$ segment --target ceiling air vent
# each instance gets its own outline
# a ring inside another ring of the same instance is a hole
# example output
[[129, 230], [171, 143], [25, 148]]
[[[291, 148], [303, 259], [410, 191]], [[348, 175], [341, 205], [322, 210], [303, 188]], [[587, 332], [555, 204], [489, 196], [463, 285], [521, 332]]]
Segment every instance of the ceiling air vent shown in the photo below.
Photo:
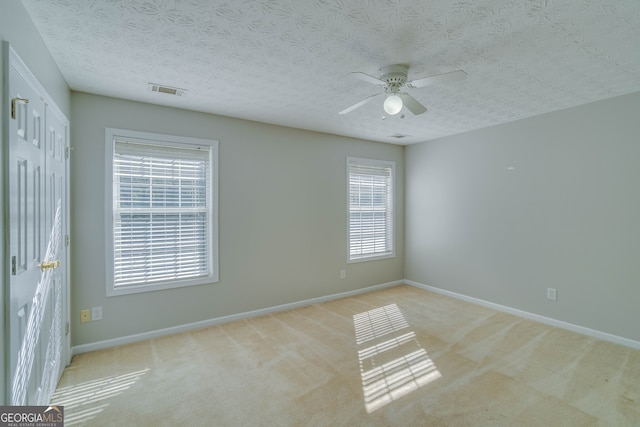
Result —
[[409, 136], [410, 135], [397, 134], [393, 134], [395, 135], [390, 135], [389, 137], [397, 139], [401, 139]]
[[149, 89], [153, 92], [163, 93], [171, 95], [179, 96], [183, 96], [185, 94], [186, 90], [168, 86], [153, 83], [149, 83]]

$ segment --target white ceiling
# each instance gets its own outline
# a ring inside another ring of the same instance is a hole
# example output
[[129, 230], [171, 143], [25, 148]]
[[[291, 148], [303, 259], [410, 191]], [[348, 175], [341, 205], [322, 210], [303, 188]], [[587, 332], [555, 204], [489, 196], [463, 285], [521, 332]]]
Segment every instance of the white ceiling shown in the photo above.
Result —
[[[303, 0], [22, 0], [71, 89], [80, 91], [385, 142], [407, 144], [429, 140], [633, 92], [640, 91], [640, 0], [631, 0]], [[409, 64], [409, 81], [461, 69], [468, 73], [466, 80], [407, 91], [429, 109], [417, 117], [404, 109], [401, 114], [383, 119], [382, 98], [342, 116], [336, 113], [370, 95], [381, 92], [379, 87], [352, 77], [350, 73], [357, 70], [378, 77], [381, 66], [400, 63]], [[149, 82], [187, 89], [183, 98], [149, 91]]]

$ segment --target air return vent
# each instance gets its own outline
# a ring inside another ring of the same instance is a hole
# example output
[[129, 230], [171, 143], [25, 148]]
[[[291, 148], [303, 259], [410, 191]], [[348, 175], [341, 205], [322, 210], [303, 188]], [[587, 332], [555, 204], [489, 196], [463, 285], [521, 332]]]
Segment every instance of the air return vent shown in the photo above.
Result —
[[182, 96], [185, 94], [186, 90], [159, 84], [153, 83], [149, 83], [149, 89], [153, 92], [163, 93], [166, 94], [178, 96]]

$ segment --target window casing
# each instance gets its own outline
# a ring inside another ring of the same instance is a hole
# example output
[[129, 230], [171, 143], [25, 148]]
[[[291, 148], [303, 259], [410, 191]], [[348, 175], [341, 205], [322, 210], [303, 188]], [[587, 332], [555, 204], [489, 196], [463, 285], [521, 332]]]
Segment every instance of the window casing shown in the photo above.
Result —
[[348, 262], [354, 262], [392, 257], [395, 256], [394, 247], [394, 195], [395, 163], [390, 161], [384, 161], [347, 157], [348, 194]]
[[106, 200], [107, 225], [106, 230], [107, 254], [107, 295], [111, 296], [218, 282], [217, 233], [217, 141], [106, 128], [107, 159]]

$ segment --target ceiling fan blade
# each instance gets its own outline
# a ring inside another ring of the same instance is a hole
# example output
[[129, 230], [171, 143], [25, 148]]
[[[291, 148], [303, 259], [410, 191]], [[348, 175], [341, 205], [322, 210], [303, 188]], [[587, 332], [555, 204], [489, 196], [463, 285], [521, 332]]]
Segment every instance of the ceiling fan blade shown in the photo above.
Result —
[[370, 96], [355, 104], [339, 112], [340, 115], [346, 114], [364, 105], [375, 98], [380, 96], [383, 95], [382, 92], [381, 94], [377, 94]]
[[407, 93], [403, 92], [399, 94], [402, 99], [403, 105], [408, 109], [415, 115], [419, 115], [427, 111], [426, 107], [425, 107], [414, 98]]
[[362, 72], [352, 72], [351, 75], [356, 78], [363, 81], [374, 84], [379, 85], [386, 85], [386, 82], [383, 81], [377, 78]]
[[467, 73], [462, 70], [457, 70], [459, 71], [455, 71], [434, 76], [424, 78], [412, 81], [407, 83], [406, 86], [412, 88], [419, 88], [428, 86], [436, 84], [447, 83], [462, 80], [467, 77]]

